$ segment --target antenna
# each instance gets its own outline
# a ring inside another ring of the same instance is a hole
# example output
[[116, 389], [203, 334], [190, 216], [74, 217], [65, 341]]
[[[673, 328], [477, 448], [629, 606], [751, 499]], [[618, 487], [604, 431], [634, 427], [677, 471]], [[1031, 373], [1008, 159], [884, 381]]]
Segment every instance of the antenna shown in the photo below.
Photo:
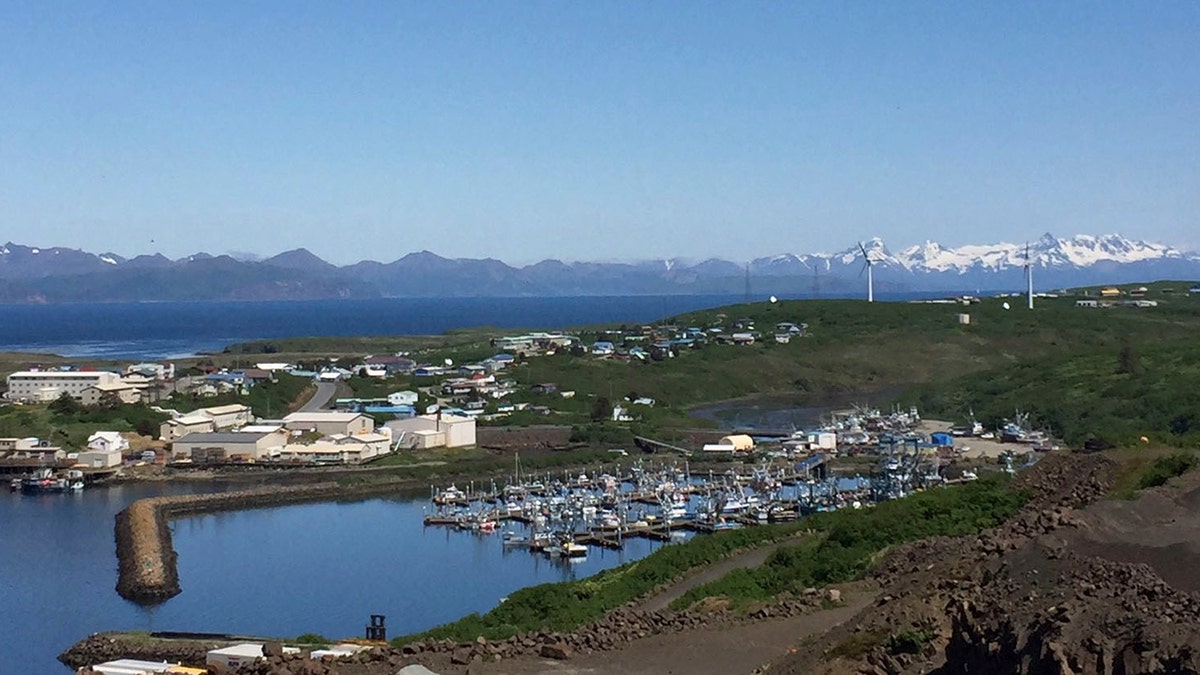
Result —
[[1024, 258], [1025, 259], [1024, 268], [1027, 284], [1027, 301], [1028, 309], [1032, 310], [1034, 306], [1033, 284], [1032, 273], [1032, 263], [1030, 255], [1030, 246], [1027, 240], [1026, 244]]
[[873, 302], [873, 278], [872, 269], [873, 263], [864, 245], [860, 241], [859, 246], [864, 259], [864, 268], [860, 272], [860, 276], [862, 275], [862, 271], [866, 272], [868, 284], [868, 302]]

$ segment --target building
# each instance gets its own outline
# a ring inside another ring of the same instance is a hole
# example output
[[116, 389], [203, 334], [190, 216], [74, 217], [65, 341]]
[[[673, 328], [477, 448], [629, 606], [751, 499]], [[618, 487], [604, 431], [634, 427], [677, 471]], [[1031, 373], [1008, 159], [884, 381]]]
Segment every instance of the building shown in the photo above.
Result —
[[389, 405], [396, 406], [406, 405], [409, 406], [415, 406], [418, 399], [418, 395], [416, 391], [404, 390], [406, 391], [395, 392], [388, 395], [387, 400]]
[[141, 402], [142, 392], [141, 388], [130, 383], [119, 380], [111, 383], [102, 383], [90, 386], [84, 389], [80, 397], [82, 403], [86, 406], [98, 406], [109, 396], [113, 396], [120, 402], [124, 404], [131, 404]]
[[210, 417], [203, 415], [191, 414], [185, 416], [166, 421], [160, 427], [160, 437], [162, 441], [171, 442], [193, 433], [208, 433], [216, 430]]
[[215, 430], [231, 429], [251, 424], [255, 419], [249, 406], [241, 404], [229, 404], [229, 405], [204, 408], [194, 411], [193, 415], [201, 415], [210, 419]]
[[14, 460], [25, 464], [34, 463], [45, 466], [53, 465], [65, 459], [67, 454], [62, 448], [53, 445], [48, 441], [44, 441], [34, 437], [26, 438], [0, 438], [0, 455], [6, 460]]
[[79, 453], [76, 459], [76, 465], [91, 469], [110, 469], [120, 466], [122, 461], [122, 455], [120, 451], [112, 450], [99, 450], [89, 449]]
[[89, 450], [104, 452], [113, 452], [122, 453], [130, 450], [130, 443], [119, 432], [111, 431], [98, 431], [89, 436], [87, 442], [87, 446]]
[[289, 434], [284, 430], [276, 428], [272, 431], [260, 432], [218, 432], [189, 434], [177, 440], [172, 444], [171, 455], [174, 460], [187, 460], [198, 463], [221, 462], [257, 462], [279, 457], [289, 438]]
[[373, 419], [364, 414], [352, 412], [322, 411], [298, 412], [290, 414], [283, 418], [284, 425], [288, 430], [297, 431], [313, 431], [324, 436], [366, 434], [373, 431], [374, 425]]
[[1083, 308], [1099, 308], [1099, 302], [1094, 299], [1081, 299], [1076, 301], [1075, 306]]
[[85, 390], [90, 387], [120, 382], [120, 376], [114, 373], [103, 371], [20, 371], [7, 376], [8, 399], [44, 402], [49, 402], [58, 398], [64, 392], [77, 399], [81, 399]]
[[224, 670], [233, 671], [244, 665], [253, 663], [264, 658], [264, 648], [262, 644], [244, 643], [208, 651], [206, 655], [206, 666], [215, 666]]
[[472, 446], [476, 444], [476, 425], [474, 417], [435, 414], [433, 415], [422, 415], [403, 420], [388, 421], [385, 425], [389, 430], [398, 447], [413, 449], [426, 449], [440, 447], [452, 448]]
[[360, 464], [390, 452], [391, 436], [390, 432], [382, 434], [341, 435], [331, 436], [310, 444], [289, 444], [284, 447], [279, 457], [280, 461], [329, 464]]
[[154, 380], [173, 380], [175, 377], [175, 365], [170, 363], [164, 364], [145, 362], [128, 366], [125, 371], [126, 376], [135, 375], [139, 375]]
[[146, 661], [134, 659], [119, 659], [90, 666], [90, 671], [102, 675], [205, 675], [208, 670], [163, 662]]

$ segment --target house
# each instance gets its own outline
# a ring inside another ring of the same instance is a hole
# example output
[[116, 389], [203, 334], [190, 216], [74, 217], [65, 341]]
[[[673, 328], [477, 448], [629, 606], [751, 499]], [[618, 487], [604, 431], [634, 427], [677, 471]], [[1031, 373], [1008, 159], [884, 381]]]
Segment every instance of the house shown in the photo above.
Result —
[[803, 335], [806, 330], [802, 327], [790, 322], [781, 322], [776, 325], [776, 333], [780, 334], [799, 335]]
[[607, 356], [612, 355], [615, 351], [615, 347], [613, 343], [609, 341], [597, 341], [592, 346], [591, 353], [596, 356]]
[[380, 355], [378, 356], [371, 356], [364, 359], [364, 365], [374, 368], [382, 368], [390, 376], [412, 373], [417, 364], [411, 359], [397, 355]]
[[389, 421], [385, 425], [390, 431], [399, 446], [412, 449], [424, 449], [438, 447], [450, 448], [472, 446], [476, 444], [476, 420], [472, 417], [437, 413], [430, 415], [421, 415], [404, 420]]
[[1100, 294], [1101, 298], [1112, 298], [1121, 296], [1121, 291], [1115, 287], [1106, 287], [1101, 289]]
[[330, 411], [293, 412], [283, 418], [284, 427], [293, 431], [315, 431], [323, 436], [363, 434], [373, 431], [374, 425], [373, 419], [363, 413]]
[[554, 383], [540, 383], [532, 386], [531, 389], [533, 393], [550, 394], [557, 392], [557, 385]]
[[141, 363], [126, 366], [125, 373], [126, 377], [133, 375], [139, 375], [154, 380], [173, 380], [175, 377], [175, 364]]
[[99, 431], [92, 434], [87, 440], [87, 449], [96, 451], [124, 453], [130, 449], [130, 443], [119, 432], [107, 431]]
[[1099, 308], [1099, 302], [1094, 299], [1082, 299], [1075, 302], [1076, 307], [1085, 308]]
[[317, 380], [324, 382], [335, 382], [347, 379], [354, 374], [350, 371], [342, 368], [334, 367], [328, 367], [322, 369], [317, 376]]
[[95, 384], [84, 389], [80, 397], [82, 403], [86, 406], [97, 406], [110, 397], [114, 397], [119, 402], [125, 404], [132, 404], [140, 401], [142, 393], [140, 389], [132, 384], [121, 381], [116, 382]]
[[499, 353], [485, 360], [484, 364], [488, 369], [493, 371], [503, 369], [511, 365], [515, 362], [515, 357], [507, 353]]
[[755, 343], [755, 337], [752, 333], [746, 332], [733, 333], [730, 337], [731, 342], [740, 345], [747, 345]]
[[43, 466], [56, 464], [66, 458], [66, 452], [59, 447], [53, 445], [48, 441], [43, 441], [35, 437], [25, 438], [0, 438], [0, 456], [7, 460], [17, 460], [23, 463], [36, 463]]
[[395, 392], [388, 395], [387, 400], [390, 405], [397, 406], [405, 405], [410, 406], [415, 406], [418, 399], [418, 393], [410, 390]]
[[171, 446], [171, 456], [176, 460], [189, 460], [193, 462], [255, 462], [278, 457], [290, 436], [285, 430], [276, 429], [268, 432], [227, 432], [193, 433], [176, 440]]

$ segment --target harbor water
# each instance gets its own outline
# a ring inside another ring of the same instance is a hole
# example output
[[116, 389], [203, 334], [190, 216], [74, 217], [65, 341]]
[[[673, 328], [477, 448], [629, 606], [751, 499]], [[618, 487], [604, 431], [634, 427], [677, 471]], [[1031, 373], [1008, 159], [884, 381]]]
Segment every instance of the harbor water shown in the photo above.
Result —
[[477, 612], [487, 612], [513, 591], [529, 585], [584, 577], [646, 555], [663, 544], [645, 539], [631, 539], [622, 551], [592, 547], [585, 560], [560, 562], [522, 550], [505, 549], [500, 534], [487, 536], [422, 525], [428, 499], [375, 499], [353, 502], [309, 504], [202, 515], [172, 522], [183, 594], [153, 608], [142, 608], [116, 595], [116, 561], [113, 537], [114, 514], [137, 498], [213, 490], [213, 485], [139, 484], [85, 490], [78, 494], [27, 495], [5, 491], [0, 496], [0, 598], [0, 633], [7, 643], [0, 651], [0, 675], [62, 675], [71, 672], [55, 660], [56, 655], [89, 633], [110, 630], [179, 630], [224, 632], [289, 637], [312, 631], [330, 637], [360, 636], [371, 613], [386, 614], [390, 636], [415, 632]]

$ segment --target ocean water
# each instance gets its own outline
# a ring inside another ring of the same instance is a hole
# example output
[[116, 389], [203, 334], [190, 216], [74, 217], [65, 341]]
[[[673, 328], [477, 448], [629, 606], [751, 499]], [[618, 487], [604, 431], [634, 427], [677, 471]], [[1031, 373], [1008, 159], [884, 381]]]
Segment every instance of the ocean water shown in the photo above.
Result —
[[[111, 303], [32, 305], [0, 305], [0, 351], [39, 352], [79, 358], [152, 360], [183, 357], [202, 352], [219, 351], [231, 343], [261, 339], [303, 336], [396, 335], [438, 334], [452, 329], [486, 326], [508, 329], [551, 329], [600, 323], [642, 323], [692, 311], [743, 302], [744, 296], [715, 295], [617, 296], [486, 298], [406, 298], [257, 302]], [[880, 294], [886, 300], [908, 300], [937, 295], [926, 293]]]

